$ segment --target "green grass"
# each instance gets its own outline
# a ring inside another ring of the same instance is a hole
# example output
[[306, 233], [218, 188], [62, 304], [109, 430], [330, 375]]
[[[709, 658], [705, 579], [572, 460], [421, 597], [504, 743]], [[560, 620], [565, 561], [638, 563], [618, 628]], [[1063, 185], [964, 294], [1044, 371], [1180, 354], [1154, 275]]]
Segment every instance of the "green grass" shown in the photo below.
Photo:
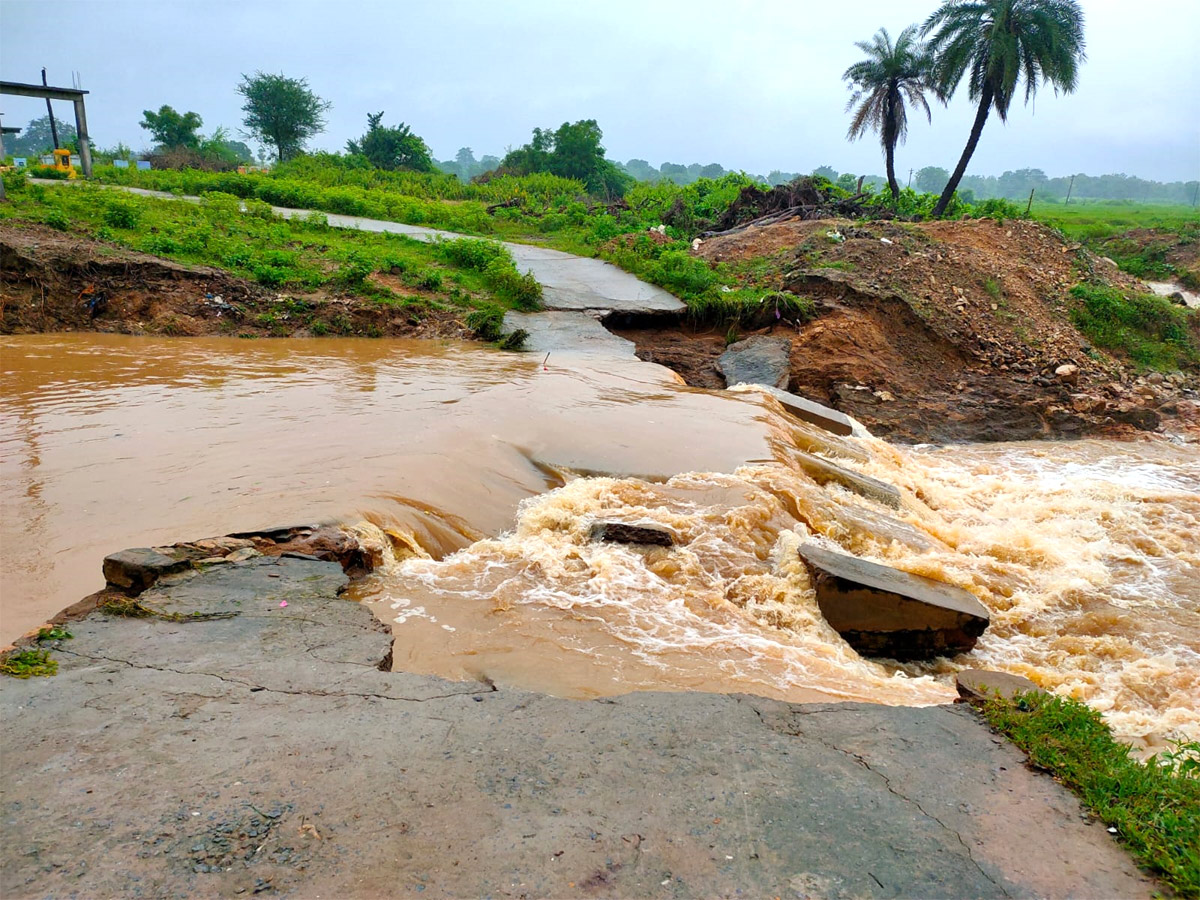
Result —
[[23, 649], [9, 652], [0, 657], [0, 674], [22, 679], [53, 676], [57, 673], [58, 665], [57, 661], [51, 658], [47, 650]]
[[1167, 372], [1200, 364], [1200, 343], [1197, 339], [1198, 312], [1174, 305], [1167, 299], [1147, 294], [1125, 293], [1116, 288], [1097, 284], [1080, 284], [1070, 290], [1074, 302], [1069, 314], [1075, 326], [1097, 346], [1126, 355], [1143, 368]]
[[[442, 228], [466, 234], [541, 244], [583, 256], [599, 256], [675, 294], [688, 304], [694, 319], [752, 315], [766, 293], [776, 287], [772, 277], [758, 278], [695, 258], [690, 253], [690, 240], [711, 225], [752, 181], [747, 175], [731, 174], [686, 185], [637, 183], [620, 203], [610, 204], [589, 196], [580, 182], [548, 175], [502, 176], [481, 184], [463, 184], [447, 175], [378, 171], [332, 154], [315, 154], [294, 160], [266, 173], [239, 174], [165, 170], [145, 171], [97, 167], [97, 178], [103, 182], [190, 194], [221, 193], [280, 206], [320, 210]], [[1017, 216], [1021, 211], [1001, 200], [973, 206], [956, 201], [954, 215]], [[904, 191], [899, 214], [927, 215], [937, 197]], [[644, 245], [646, 230], [663, 225], [671, 244], [650, 248]], [[613, 238], [629, 234], [631, 243], [613, 243]], [[891, 202], [875, 198], [881, 212]], [[522, 293], [518, 285], [508, 286], [517, 298]]]
[[1130, 748], [1114, 739], [1098, 712], [1079, 702], [1043, 693], [1029, 693], [1010, 700], [990, 699], [981, 708], [988, 722], [1028, 754], [1031, 764], [1048, 771], [1078, 794], [1084, 805], [1112, 829], [1141, 865], [1158, 874], [1181, 898], [1200, 898], [1200, 743], [1185, 744], [1143, 762], [1132, 757]]
[[[215, 191], [204, 194], [199, 204], [129, 195], [89, 185], [54, 187], [29, 185], [10, 193], [11, 202], [0, 208], [0, 220], [15, 219], [46, 224], [180, 262], [216, 266], [272, 289], [348, 293], [390, 306], [472, 307], [482, 303], [496, 303], [508, 308], [535, 309], [540, 306], [541, 288], [533, 279], [520, 274], [507, 251], [498, 243], [476, 239], [423, 243], [404, 236], [330, 228], [323, 215], [284, 220], [273, 213], [268, 203], [251, 198], [242, 212], [238, 197]], [[310, 313], [301, 301], [289, 299], [277, 310], [262, 314], [273, 318], [260, 324], [283, 328]], [[373, 277], [379, 273], [389, 278], [389, 288]]]
[[1032, 208], [1032, 218], [1058, 228], [1069, 237], [1076, 240], [1094, 240], [1112, 236], [1135, 228], [1156, 229], [1173, 232], [1200, 227], [1200, 211], [1193, 207], [1149, 204], [1136, 204], [1117, 201], [1109, 202], [1089, 201], [1064, 204], [1035, 203]]

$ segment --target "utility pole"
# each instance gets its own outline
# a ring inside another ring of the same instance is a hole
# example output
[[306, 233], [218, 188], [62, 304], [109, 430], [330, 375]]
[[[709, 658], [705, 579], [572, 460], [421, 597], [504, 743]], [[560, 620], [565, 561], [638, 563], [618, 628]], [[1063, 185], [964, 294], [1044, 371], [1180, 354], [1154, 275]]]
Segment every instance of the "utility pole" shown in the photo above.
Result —
[[911, 185], [913, 173], [913, 169], [910, 167], [908, 181], [906, 188], [911, 188]]
[[[46, 100], [47, 111], [54, 145], [54, 149], [59, 149], [59, 143], [57, 130], [50, 99], [48, 96]], [[41, 69], [42, 83], [44, 87], [48, 86], [47, 75], [45, 67]]]
[[1068, 205], [1070, 200], [1073, 188], [1073, 184], [1075, 179], [1075, 175], [1072, 175], [1071, 178], [1068, 191], [1064, 205]]
[[1031, 189], [1030, 195], [1025, 214], [1026, 216], [1030, 215], [1034, 194], [1036, 189]]

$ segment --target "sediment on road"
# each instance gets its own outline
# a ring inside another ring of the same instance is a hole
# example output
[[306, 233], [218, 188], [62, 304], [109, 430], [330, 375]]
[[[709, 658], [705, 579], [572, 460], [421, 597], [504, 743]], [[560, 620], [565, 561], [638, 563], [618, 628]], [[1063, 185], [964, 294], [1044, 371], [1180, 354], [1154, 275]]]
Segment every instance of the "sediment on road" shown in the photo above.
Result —
[[177, 545], [158, 555], [188, 557], [192, 567], [160, 577], [134, 597], [113, 589], [73, 613], [70, 639], [56, 643], [57, 677], [0, 681], [6, 841], [1, 850], [4, 895], [171, 895], [374, 896], [436, 892], [451, 896], [951, 896], [1144, 896], [1156, 889], [1063, 787], [1033, 770], [968, 707], [897, 708], [864, 704], [792, 704], [748, 696], [646, 693], [588, 702], [390, 671], [391, 634], [366, 607], [341, 598], [354, 549], [331, 532], [309, 527]]

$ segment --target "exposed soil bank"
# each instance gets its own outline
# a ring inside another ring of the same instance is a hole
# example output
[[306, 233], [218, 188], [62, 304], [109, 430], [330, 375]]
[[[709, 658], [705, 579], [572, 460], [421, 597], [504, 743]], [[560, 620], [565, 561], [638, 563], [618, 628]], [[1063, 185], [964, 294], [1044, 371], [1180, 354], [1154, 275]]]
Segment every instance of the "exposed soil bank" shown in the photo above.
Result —
[[138, 598], [160, 616], [122, 619], [97, 610], [71, 625], [75, 637], [54, 649], [61, 668], [56, 678], [0, 681], [3, 764], [3, 893], [5, 897], [218, 895], [339, 896], [551, 896], [1145, 896], [1155, 889], [1100, 825], [1088, 822], [1075, 799], [1054, 781], [1025, 767], [1023, 757], [965, 707], [897, 708], [855, 704], [795, 705], [746, 696], [647, 693], [587, 703], [380, 670], [390, 651], [390, 636], [365, 607], [338, 597], [347, 580], [338, 563], [283, 555], [218, 564], [163, 580]]
[[[393, 308], [369, 298], [320, 292], [282, 294], [215, 268], [185, 265], [91, 240], [81, 239], [42, 226], [0, 227], [0, 335], [78, 331], [170, 335], [218, 335], [308, 337], [317, 334], [471, 339], [473, 335], [464, 322], [465, 312], [433, 309]], [[376, 276], [384, 287], [387, 276]]]
[[[828, 220], [753, 228], [702, 243], [698, 253], [714, 263], [769, 258], [779, 267], [779, 288], [815, 301], [815, 319], [794, 327], [784, 322], [742, 332], [789, 336], [793, 341], [790, 389], [853, 415], [880, 437], [911, 441], [1016, 440], [1050, 436], [1117, 435], [1137, 430], [1200, 430], [1200, 372], [1140, 376], [1133, 367], [1094, 349], [1069, 321], [1067, 290], [1084, 278], [1100, 278], [1128, 288], [1134, 283], [1111, 266], [1034, 222], [854, 223]], [[640, 358], [674, 368], [692, 385], [718, 388], [725, 384], [713, 367], [730, 337], [725, 329], [694, 329], [685, 323], [671, 327], [613, 327], [615, 332], [635, 342]], [[1076, 367], [1069, 376], [1054, 374], [1064, 364]]]

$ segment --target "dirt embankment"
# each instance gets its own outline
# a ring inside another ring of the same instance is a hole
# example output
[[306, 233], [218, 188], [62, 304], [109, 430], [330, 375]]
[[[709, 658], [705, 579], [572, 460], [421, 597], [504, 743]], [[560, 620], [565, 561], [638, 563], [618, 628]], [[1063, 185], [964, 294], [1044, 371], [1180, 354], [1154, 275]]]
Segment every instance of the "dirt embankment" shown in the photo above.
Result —
[[[976, 221], [905, 224], [828, 220], [787, 222], [710, 239], [697, 252], [713, 263], [772, 257], [779, 288], [815, 301], [816, 317], [795, 327], [780, 322], [750, 333], [788, 334], [793, 340], [790, 389], [850, 413], [881, 436], [917, 441], [1020, 439], [1158, 429], [1166, 422], [1184, 429], [1200, 428], [1199, 372], [1141, 376], [1123, 362], [1092, 347], [1070, 322], [1068, 289], [1086, 278], [1100, 278], [1130, 288], [1133, 282], [1111, 265], [1036, 223]], [[724, 383], [713, 367], [729, 336], [725, 330], [694, 329], [685, 324], [673, 329], [629, 328], [617, 331], [637, 344], [640, 357], [672, 367], [694, 386], [720, 387]]]
[[215, 268], [186, 265], [45, 228], [0, 226], [0, 334], [90, 331], [132, 334], [278, 336], [340, 335], [472, 338], [459, 312], [411, 306], [389, 306], [375, 299], [318, 292], [275, 291]]

